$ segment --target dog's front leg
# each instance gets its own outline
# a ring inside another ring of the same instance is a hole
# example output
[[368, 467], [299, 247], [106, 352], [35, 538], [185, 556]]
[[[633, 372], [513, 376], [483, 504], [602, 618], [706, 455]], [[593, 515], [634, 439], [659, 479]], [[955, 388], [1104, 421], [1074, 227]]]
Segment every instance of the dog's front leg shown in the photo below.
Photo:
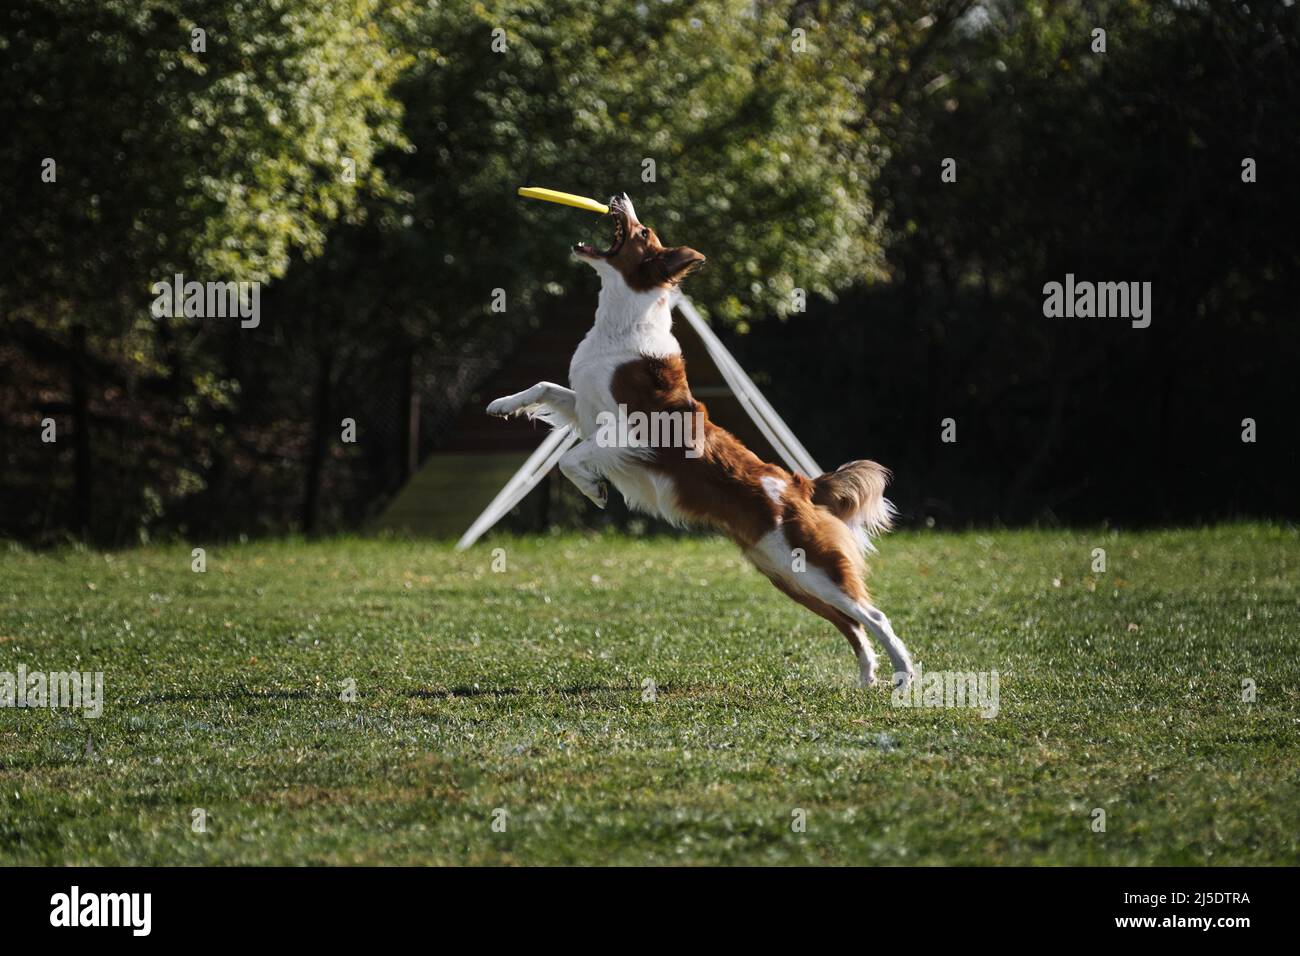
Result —
[[487, 413], [494, 416], [507, 417], [522, 413], [557, 427], [566, 424], [576, 425], [576, 396], [572, 390], [549, 382], [541, 382], [524, 391], [496, 399], [487, 406]]
[[573, 447], [560, 458], [559, 466], [563, 474], [586, 496], [603, 510], [608, 504], [608, 484], [600, 469], [602, 455], [609, 451], [590, 441], [583, 441]]

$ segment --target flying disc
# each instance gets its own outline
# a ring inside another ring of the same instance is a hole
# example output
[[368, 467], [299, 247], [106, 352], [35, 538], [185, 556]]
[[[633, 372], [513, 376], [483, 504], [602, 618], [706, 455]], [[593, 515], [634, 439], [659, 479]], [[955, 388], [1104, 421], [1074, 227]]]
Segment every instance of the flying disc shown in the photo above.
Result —
[[607, 214], [609, 210], [608, 206], [592, 199], [572, 194], [539, 187], [520, 187], [517, 192], [521, 196], [569, 206], [596, 213]]

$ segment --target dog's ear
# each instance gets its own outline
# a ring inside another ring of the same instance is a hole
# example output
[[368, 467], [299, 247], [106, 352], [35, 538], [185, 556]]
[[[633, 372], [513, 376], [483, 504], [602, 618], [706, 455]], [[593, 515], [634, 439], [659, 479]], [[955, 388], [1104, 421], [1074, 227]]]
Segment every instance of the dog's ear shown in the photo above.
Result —
[[670, 249], [664, 250], [657, 259], [658, 266], [661, 272], [661, 282], [677, 284], [701, 264], [706, 261], [706, 257], [694, 249], [684, 246], [680, 246]]

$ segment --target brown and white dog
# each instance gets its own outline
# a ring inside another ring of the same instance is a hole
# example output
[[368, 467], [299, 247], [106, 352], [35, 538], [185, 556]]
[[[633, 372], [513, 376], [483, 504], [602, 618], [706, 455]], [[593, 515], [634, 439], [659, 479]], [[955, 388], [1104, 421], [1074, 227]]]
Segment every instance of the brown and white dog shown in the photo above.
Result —
[[[692, 398], [679, 345], [671, 332], [671, 310], [676, 285], [706, 258], [689, 246], [664, 247], [652, 229], [640, 223], [625, 193], [608, 202], [616, 233], [610, 247], [601, 252], [586, 243], [575, 246], [573, 256], [595, 268], [602, 281], [594, 325], [574, 353], [569, 370], [570, 389], [546, 381], [488, 404], [487, 413], [504, 417], [523, 413], [554, 425], [573, 424], [583, 438], [559, 460], [561, 471], [591, 500], [604, 509], [611, 482], [631, 507], [677, 524], [709, 527], [726, 534], [780, 591], [834, 624], [846, 636], [857, 658], [863, 687], [876, 683], [876, 657], [867, 638], [868, 631], [886, 647], [897, 685], [909, 683], [914, 673], [911, 657], [886, 616], [871, 603], [863, 580], [865, 551], [873, 550], [870, 538], [891, 528], [893, 507], [883, 495], [890, 472], [873, 461], [853, 461], [811, 480], [760, 460], [731, 434], [710, 422], [704, 405]], [[611, 416], [638, 412], [645, 418], [666, 413], [701, 424], [690, 441], [658, 447], [598, 440]]]

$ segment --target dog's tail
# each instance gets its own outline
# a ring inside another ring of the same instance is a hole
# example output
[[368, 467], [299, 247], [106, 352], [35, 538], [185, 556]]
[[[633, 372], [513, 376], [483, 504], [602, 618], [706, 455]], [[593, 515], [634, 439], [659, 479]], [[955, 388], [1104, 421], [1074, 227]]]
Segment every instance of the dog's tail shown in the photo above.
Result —
[[866, 550], [875, 551], [870, 539], [891, 530], [896, 512], [894, 506], [883, 494], [892, 474], [887, 468], [869, 460], [857, 460], [845, 464], [814, 479], [812, 500], [814, 504], [824, 507], [852, 529]]

